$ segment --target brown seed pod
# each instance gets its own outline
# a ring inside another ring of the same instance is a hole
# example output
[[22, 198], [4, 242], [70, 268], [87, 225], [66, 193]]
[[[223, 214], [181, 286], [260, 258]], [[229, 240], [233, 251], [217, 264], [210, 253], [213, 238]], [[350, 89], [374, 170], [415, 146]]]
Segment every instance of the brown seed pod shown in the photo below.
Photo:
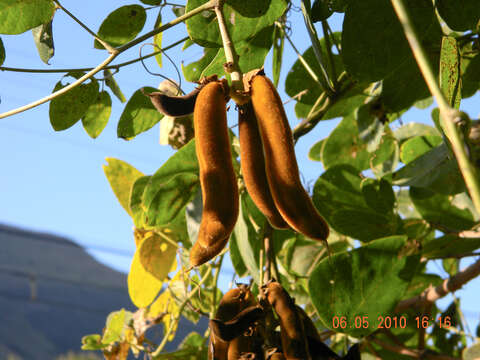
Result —
[[250, 306], [238, 313], [235, 317], [228, 321], [224, 322], [218, 319], [210, 319], [209, 325], [213, 333], [218, 337], [224, 341], [230, 341], [246, 332], [249, 328], [253, 326], [255, 322], [259, 320], [263, 315], [263, 309], [259, 306]]
[[279, 352], [276, 352], [272, 354], [268, 359], [269, 360], [285, 360], [285, 355], [284, 357], [283, 353]]
[[[257, 301], [247, 285], [243, 284], [239, 284], [237, 288], [232, 289], [225, 293], [219, 303], [215, 317], [218, 321], [227, 322], [231, 320], [245, 309], [256, 305]], [[224, 341], [218, 337], [212, 329], [209, 342], [208, 359], [211, 360], [228, 360], [228, 353], [229, 341]]]
[[267, 178], [273, 199], [278, 210], [286, 222], [294, 229], [310, 238], [326, 242], [329, 232], [328, 226], [314, 206], [310, 197], [301, 184], [298, 167], [295, 156], [292, 133], [280, 98], [272, 82], [264, 76], [258, 75], [251, 80], [251, 95], [253, 107], [257, 118], [264, 149]]
[[232, 158], [226, 118], [226, 99], [228, 95], [228, 86], [223, 81], [213, 81], [204, 86], [198, 95], [194, 110], [194, 123], [196, 147], [196, 152], [199, 164], [201, 189], [203, 198], [203, 211], [198, 238], [190, 252], [190, 262], [192, 266], [198, 266], [208, 261], [217, 255], [226, 245], [235, 225], [239, 211], [239, 200], [237, 183], [232, 163]]
[[271, 225], [276, 228], [284, 229], [289, 227], [278, 211], [273, 200], [268, 183], [265, 168], [265, 162], [262, 143], [257, 122], [251, 101], [238, 107], [238, 119], [240, 148], [241, 168], [244, 180], [247, 190], [253, 201], [258, 208], [266, 217]]
[[161, 92], [154, 92], [147, 94], [150, 98], [153, 104], [157, 110], [165, 115], [173, 117], [177, 117], [184, 116], [190, 114], [194, 111], [195, 102], [200, 91], [200, 88], [196, 88], [189, 93], [183, 96], [170, 96], [165, 94]]
[[248, 359], [263, 360], [264, 358], [260, 340], [255, 334], [249, 335], [243, 334], [230, 341], [228, 349], [228, 360]]
[[312, 359], [309, 352], [307, 341], [302, 321], [296, 309], [294, 301], [280, 284], [274, 280], [265, 285], [265, 292], [267, 300], [273, 308], [276, 314], [278, 315], [280, 323], [282, 350], [284, 355], [287, 360], [303, 360]]

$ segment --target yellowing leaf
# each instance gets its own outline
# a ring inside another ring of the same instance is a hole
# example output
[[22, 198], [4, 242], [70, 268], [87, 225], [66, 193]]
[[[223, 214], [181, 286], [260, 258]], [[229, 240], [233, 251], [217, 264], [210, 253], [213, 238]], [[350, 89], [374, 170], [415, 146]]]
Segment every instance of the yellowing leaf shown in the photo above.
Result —
[[144, 174], [129, 164], [121, 160], [113, 158], [106, 158], [108, 165], [104, 165], [103, 169], [112, 189], [120, 203], [130, 216], [133, 216], [129, 207], [130, 192], [135, 180]]
[[151, 235], [147, 237], [142, 242], [139, 248], [139, 255], [140, 261], [146, 271], [155, 277], [160, 281], [164, 281], [174, 262], [176, 253], [177, 247], [160, 236], [159, 234], [151, 233]]
[[136, 237], [137, 244], [137, 248], [132, 261], [130, 271], [128, 275], [128, 281], [127, 279], [129, 295], [132, 301], [137, 307], [142, 308], [151, 304], [162, 287], [163, 283], [147, 271], [145, 269], [141, 264], [140, 257], [141, 246], [145, 239], [152, 235], [150, 232], [141, 240]]

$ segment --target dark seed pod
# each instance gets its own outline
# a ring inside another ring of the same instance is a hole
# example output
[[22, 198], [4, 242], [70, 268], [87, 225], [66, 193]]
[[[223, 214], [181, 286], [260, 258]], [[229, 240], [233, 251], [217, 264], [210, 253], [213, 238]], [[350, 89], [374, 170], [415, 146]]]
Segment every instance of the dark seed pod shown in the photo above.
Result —
[[224, 341], [230, 341], [246, 332], [257, 321], [263, 316], [263, 309], [259, 306], [250, 306], [242, 311], [229, 321], [225, 322], [218, 319], [210, 319], [209, 325], [213, 333], [218, 337]]
[[153, 104], [157, 110], [165, 115], [173, 117], [179, 117], [187, 115], [193, 113], [197, 97], [200, 91], [200, 88], [196, 88], [189, 93], [183, 96], [171, 96], [164, 94], [160, 92], [153, 92], [145, 95], [149, 96]]

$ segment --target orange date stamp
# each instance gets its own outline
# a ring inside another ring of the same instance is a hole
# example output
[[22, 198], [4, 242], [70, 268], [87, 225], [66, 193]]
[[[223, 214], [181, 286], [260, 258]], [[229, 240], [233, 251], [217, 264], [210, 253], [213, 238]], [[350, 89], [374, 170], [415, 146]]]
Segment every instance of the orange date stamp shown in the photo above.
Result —
[[[353, 317], [353, 319], [349, 319], [345, 316], [334, 316], [332, 319], [332, 329], [365, 329], [370, 328], [372, 324], [379, 329], [406, 328], [408, 325], [408, 321], [406, 316], [378, 316], [373, 322], [367, 315]], [[426, 315], [423, 315], [414, 317], [414, 325], [418, 329], [422, 328], [425, 329], [434, 324], [437, 324], [440, 328], [444, 328], [448, 329], [451, 325], [452, 321], [450, 316], [441, 316], [436, 319]]]

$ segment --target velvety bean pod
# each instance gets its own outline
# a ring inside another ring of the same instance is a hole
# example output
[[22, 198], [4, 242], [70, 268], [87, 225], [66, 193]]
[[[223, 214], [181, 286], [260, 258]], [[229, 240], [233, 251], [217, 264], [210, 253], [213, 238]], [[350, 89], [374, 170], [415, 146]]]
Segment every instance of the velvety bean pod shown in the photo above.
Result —
[[287, 360], [304, 360], [311, 359], [306, 336], [301, 318], [296, 309], [294, 301], [280, 284], [275, 281], [265, 284], [265, 292], [267, 300], [273, 308], [279, 319], [280, 323], [280, 327], [282, 350], [284, 355]]
[[329, 233], [329, 227], [314, 206], [310, 197], [301, 184], [298, 167], [295, 155], [292, 133], [280, 98], [272, 82], [266, 76], [258, 75], [251, 78], [251, 95], [254, 111], [258, 122], [264, 150], [266, 174], [272, 196], [278, 210], [286, 222], [294, 229], [312, 239], [326, 241]]
[[241, 168], [244, 180], [247, 190], [253, 201], [261, 212], [265, 215], [270, 224], [275, 228], [284, 229], [289, 227], [278, 211], [273, 200], [268, 183], [265, 170], [265, 162], [262, 142], [259, 131], [257, 122], [251, 101], [238, 107], [238, 119], [240, 148]]
[[204, 86], [199, 92], [194, 109], [194, 122], [196, 150], [200, 173], [200, 179], [203, 201], [203, 209], [198, 238], [190, 252], [190, 263], [195, 267], [208, 261], [220, 253], [227, 243], [236, 222], [239, 211], [239, 200], [237, 182], [233, 167], [226, 115], [226, 99], [228, 95], [228, 86], [223, 81], [213, 81]]

